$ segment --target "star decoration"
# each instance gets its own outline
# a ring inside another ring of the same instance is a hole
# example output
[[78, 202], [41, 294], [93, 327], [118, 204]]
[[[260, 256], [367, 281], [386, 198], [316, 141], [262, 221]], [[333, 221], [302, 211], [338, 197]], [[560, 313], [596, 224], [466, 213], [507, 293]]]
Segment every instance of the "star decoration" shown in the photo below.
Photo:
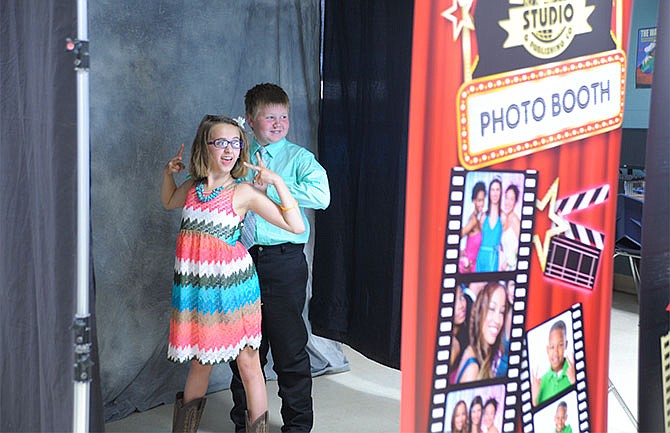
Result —
[[558, 193], [559, 178], [556, 178], [552, 185], [541, 200], [536, 200], [536, 208], [542, 212], [549, 203], [548, 217], [555, 225], [545, 232], [544, 240], [541, 243], [539, 235], [535, 234], [533, 237], [533, 242], [536, 249], [542, 270], [545, 270], [549, 243], [552, 237], [568, 231], [570, 227], [568, 222], [555, 213], [555, 208], [556, 200]]
[[[457, 40], [464, 28], [475, 30], [474, 23], [469, 12], [473, 2], [470, 0], [452, 0], [452, 6], [445, 10], [441, 15], [452, 23], [453, 27], [453, 39]], [[454, 14], [459, 11], [460, 18]]]

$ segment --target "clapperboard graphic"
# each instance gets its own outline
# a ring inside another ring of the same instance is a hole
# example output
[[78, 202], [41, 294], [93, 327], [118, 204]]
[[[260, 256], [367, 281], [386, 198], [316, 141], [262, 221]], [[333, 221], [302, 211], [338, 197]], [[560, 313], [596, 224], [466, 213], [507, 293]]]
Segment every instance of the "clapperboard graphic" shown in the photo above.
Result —
[[[572, 222], [566, 221], [570, 228], [560, 235], [552, 237], [549, 245], [544, 272], [546, 276], [586, 288], [593, 289], [602, 251], [604, 247], [604, 235], [600, 232]], [[609, 198], [609, 184], [600, 186], [556, 201], [555, 212], [559, 219], [576, 211], [584, 210], [602, 204]]]
[[582, 308], [582, 304], [575, 304], [570, 309], [527, 331], [522, 357], [520, 381], [521, 417], [524, 433], [533, 432], [563, 430], [569, 426], [572, 432], [586, 433], [590, 431], [589, 408], [587, 389], [585, 349]]
[[526, 307], [537, 188], [537, 172], [533, 170], [521, 171], [467, 171], [459, 166], [451, 171], [443, 265], [443, 277], [441, 283], [428, 430], [432, 433], [463, 430], [463, 423], [477, 423], [484, 429], [496, 427], [499, 432], [514, 432], [520, 400], [518, 396], [521, 359], [525, 334]]

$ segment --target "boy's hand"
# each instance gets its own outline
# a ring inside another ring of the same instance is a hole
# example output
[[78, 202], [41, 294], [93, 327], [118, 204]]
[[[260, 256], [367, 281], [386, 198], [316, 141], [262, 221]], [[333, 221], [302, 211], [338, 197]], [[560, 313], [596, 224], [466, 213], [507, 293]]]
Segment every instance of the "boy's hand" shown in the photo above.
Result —
[[180, 172], [185, 169], [185, 165], [182, 160], [182, 156], [184, 151], [185, 146], [182, 142], [180, 149], [176, 155], [165, 165], [164, 170], [164, 174], [176, 174]]
[[568, 353], [567, 351], [565, 357], [568, 364], [568, 367], [566, 371], [566, 375], [568, 378], [571, 384], [575, 384], [576, 380], [576, 375], [574, 358], [574, 354], [570, 350]]
[[537, 366], [531, 369], [531, 390], [532, 402], [534, 406], [538, 404], [538, 399], [541, 383], [541, 378], [538, 372], [538, 368]]

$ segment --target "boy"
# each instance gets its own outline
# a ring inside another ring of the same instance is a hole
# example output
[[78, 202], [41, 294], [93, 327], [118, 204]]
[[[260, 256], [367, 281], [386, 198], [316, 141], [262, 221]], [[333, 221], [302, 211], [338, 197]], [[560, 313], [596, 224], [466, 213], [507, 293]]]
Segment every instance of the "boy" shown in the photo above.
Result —
[[557, 407], [554, 419], [555, 423], [555, 433], [572, 433], [571, 425], [566, 424], [567, 418], [567, 405], [564, 401], [560, 401]]
[[548, 343], [546, 349], [550, 365], [550, 369], [540, 379], [533, 373], [532, 382], [532, 395], [533, 405], [539, 404], [545, 401], [569, 387], [575, 383], [575, 376], [574, 361], [570, 360], [565, 357], [565, 350], [567, 346], [566, 329], [566, 325], [562, 320], [558, 320], [550, 327]]
[[[254, 246], [249, 249], [258, 273], [261, 288], [263, 341], [260, 348], [261, 365], [266, 365], [268, 349], [271, 348], [275, 371], [278, 377], [279, 395], [282, 400], [281, 414], [283, 421], [282, 431], [310, 431], [313, 425], [313, 415], [311, 391], [312, 385], [310, 360], [306, 349], [308, 334], [302, 315], [306, 299], [306, 287], [308, 276], [307, 264], [303, 249], [309, 238], [309, 224], [303, 208], [325, 209], [330, 203], [330, 194], [326, 172], [311, 152], [285, 139], [289, 129], [289, 98], [282, 88], [274, 84], [264, 83], [253, 87], [245, 94], [245, 110], [247, 121], [254, 133], [254, 140], [250, 145], [251, 163], [272, 170], [284, 178], [288, 188], [297, 201], [295, 206], [299, 206], [306, 229], [301, 235], [295, 235], [283, 230], [274, 228], [261, 218], [257, 217]], [[231, 385], [234, 403], [230, 416], [238, 431], [244, 431], [245, 410], [246, 406], [244, 392], [236, 364], [230, 363], [233, 374]], [[278, 199], [276, 189], [256, 181], [255, 185], [274, 200]]]

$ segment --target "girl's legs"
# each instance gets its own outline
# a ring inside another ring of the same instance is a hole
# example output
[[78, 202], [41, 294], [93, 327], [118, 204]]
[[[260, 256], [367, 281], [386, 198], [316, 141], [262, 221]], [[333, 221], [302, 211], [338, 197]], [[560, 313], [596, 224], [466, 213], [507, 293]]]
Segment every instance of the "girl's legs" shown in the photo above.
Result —
[[258, 350], [251, 349], [249, 346], [241, 351], [236, 360], [245, 391], [247, 402], [247, 407], [249, 418], [252, 422], [262, 416], [267, 410], [268, 406], [265, 380], [260, 363]]
[[191, 363], [184, 390], [184, 404], [188, 403], [193, 400], [201, 398], [205, 396], [208, 386], [210, 376], [213, 365], [204, 365], [196, 360], [192, 360]]

